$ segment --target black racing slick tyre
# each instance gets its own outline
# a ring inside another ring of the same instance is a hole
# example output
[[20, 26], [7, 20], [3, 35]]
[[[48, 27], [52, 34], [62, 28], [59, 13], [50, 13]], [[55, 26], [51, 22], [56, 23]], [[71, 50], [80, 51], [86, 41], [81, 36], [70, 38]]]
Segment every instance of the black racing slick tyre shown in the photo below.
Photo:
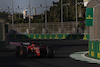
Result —
[[27, 48], [26, 47], [22, 47], [21, 50], [20, 56], [23, 57], [27, 57]]
[[20, 57], [20, 46], [17, 46], [15, 49], [15, 55], [16, 57]]

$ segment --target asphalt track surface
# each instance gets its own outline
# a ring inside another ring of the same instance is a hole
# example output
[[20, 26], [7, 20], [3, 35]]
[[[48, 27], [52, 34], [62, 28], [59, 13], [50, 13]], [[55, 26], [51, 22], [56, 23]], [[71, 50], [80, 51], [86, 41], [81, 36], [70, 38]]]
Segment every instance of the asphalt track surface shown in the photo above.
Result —
[[[34, 57], [22, 58], [16, 58], [14, 54], [15, 54], [15, 53], [14, 49], [10, 49], [0, 50], [0, 67], [100, 67], [100, 66], [99, 64], [95, 64], [82, 61], [80, 61], [70, 58], [69, 55], [75, 52], [83, 51], [87, 51], [88, 49], [88, 41], [82, 40], [34, 40], [37, 42], [43, 44], [49, 45], [53, 47], [55, 51], [55, 57], [53, 58], [38, 58]], [[26, 40], [22, 40], [23, 42]], [[21, 40], [20, 41], [21, 43]]]

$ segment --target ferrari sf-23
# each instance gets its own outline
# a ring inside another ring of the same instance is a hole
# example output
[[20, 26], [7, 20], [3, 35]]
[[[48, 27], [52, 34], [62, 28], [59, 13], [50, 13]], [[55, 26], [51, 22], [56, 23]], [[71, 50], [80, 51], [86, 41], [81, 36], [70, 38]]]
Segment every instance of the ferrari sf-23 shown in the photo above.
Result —
[[15, 56], [18, 57], [54, 57], [54, 52], [53, 48], [49, 46], [43, 45], [36, 43], [33, 41], [32, 42], [22, 43], [18, 46], [16, 46], [15, 51]]

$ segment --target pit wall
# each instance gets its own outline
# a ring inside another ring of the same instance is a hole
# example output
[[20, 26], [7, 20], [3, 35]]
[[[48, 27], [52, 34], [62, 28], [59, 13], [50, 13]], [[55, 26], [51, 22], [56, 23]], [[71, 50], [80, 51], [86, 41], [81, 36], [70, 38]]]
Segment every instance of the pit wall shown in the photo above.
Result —
[[89, 43], [88, 47], [89, 51], [88, 55], [93, 58], [98, 59], [100, 59], [100, 41], [89, 41]]
[[27, 35], [10, 35], [9, 38], [12, 39], [29, 39], [27, 38], [32, 39], [87, 39], [85, 40], [89, 39], [89, 35], [87, 34], [83, 35], [75, 34], [77, 35], [73, 34], [55, 34], [57, 35], [53, 34], [34, 34], [30, 35], [26, 34]]

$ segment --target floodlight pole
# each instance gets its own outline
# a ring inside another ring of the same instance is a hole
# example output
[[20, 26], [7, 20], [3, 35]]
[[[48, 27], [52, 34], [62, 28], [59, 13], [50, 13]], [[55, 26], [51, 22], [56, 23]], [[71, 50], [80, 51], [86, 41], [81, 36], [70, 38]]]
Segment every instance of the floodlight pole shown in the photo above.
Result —
[[76, 1], [76, 34], [77, 32], [77, 20], [78, 22], [77, 13], [77, 0]]
[[62, 3], [63, 5], [63, 0], [61, 0], [61, 29], [63, 29], [63, 6]]
[[76, 29], [77, 27], [77, 20], [78, 22], [77, 13], [77, 0], [76, 1]]
[[19, 13], [19, 20], [20, 18], [20, 7], [18, 5]]
[[45, 31], [47, 28], [47, 0], [45, 0]]
[[12, 1], [12, 30], [14, 28], [14, 24], [13, 13], [13, 0]]
[[29, 1], [29, 28], [30, 30], [31, 19], [30, 20], [31, 15], [30, 17], [31, 14], [30, 5], [30, 0]]

